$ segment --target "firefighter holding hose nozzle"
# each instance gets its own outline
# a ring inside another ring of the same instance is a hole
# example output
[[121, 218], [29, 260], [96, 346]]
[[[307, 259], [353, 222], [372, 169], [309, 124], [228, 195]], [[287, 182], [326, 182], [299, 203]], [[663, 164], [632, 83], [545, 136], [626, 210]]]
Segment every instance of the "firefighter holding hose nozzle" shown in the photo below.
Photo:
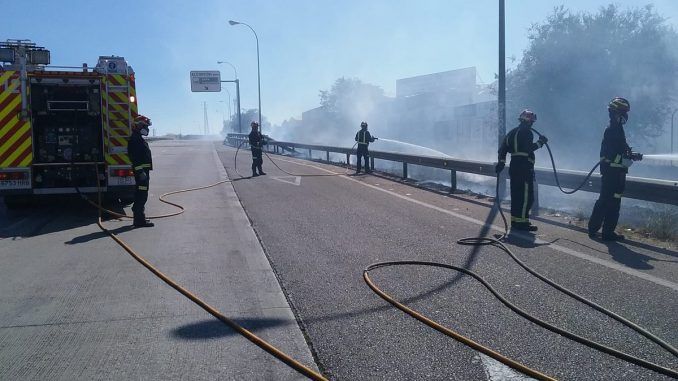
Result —
[[549, 140], [542, 134], [536, 142], [532, 142], [534, 138], [531, 127], [538, 118], [533, 111], [526, 109], [521, 112], [519, 118], [520, 125], [507, 133], [500, 147], [498, 154], [498, 162], [495, 169], [498, 175], [504, 169], [507, 153], [511, 153], [511, 159], [509, 171], [510, 179], [511, 207], [511, 229], [527, 231], [538, 231], [537, 226], [532, 225], [529, 220], [529, 213], [534, 201], [534, 176], [535, 151], [543, 146]]
[[133, 227], [151, 227], [155, 225], [145, 217], [145, 204], [148, 198], [148, 193], [150, 172], [152, 169], [152, 158], [151, 151], [143, 136], [148, 136], [151, 123], [150, 119], [142, 115], [138, 115], [134, 120], [132, 132], [128, 145], [128, 152], [133, 168], [136, 183], [134, 201], [132, 209], [133, 213]]
[[361, 159], [364, 159], [365, 167], [365, 173], [371, 173], [371, 169], [369, 163], [369, 152], [368, 147], [370, 143], [374, 142], [377, 138], [372, 136], [368, 130], [368, 125], [364, 120], [361, 124], [361, 129], [356, 133], [355, 140], [357, 143], [357, 166], [355, 174], [360, 174], [362, 167]]
[[633, 161], [642, 160], [642, 154], [634, 152], [627, 143], [623, 126], [628, 120], [628, 113], [630, 109], [630, 102], [624, 98], [615, 97], [608, 104], [609, 124], [605, 131], [601, 146], [600, 156], [601, 187], [599, 198], [596, 202], [588, 224], [588, 234], [591, 239], [595, 238], [598, 231], [602, 227], [602, 240], [607, 241], [619, 241], [624, 239], [623, 235], [615, 233], [615, 229], [618, 222], [622, 196], [625, 187], [626, 175]]

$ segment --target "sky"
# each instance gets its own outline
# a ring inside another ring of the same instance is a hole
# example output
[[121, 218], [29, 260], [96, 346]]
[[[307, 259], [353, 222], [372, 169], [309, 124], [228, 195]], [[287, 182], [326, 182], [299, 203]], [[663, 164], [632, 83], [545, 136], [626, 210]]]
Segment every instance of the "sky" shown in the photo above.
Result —
[[[203, 133], [203, 102], [207, 102], [210, 131], [220, 131], [223, 116], [228, 116], [228, 95], [225, 90], [220, 93], [190, 93], [190, 70], [221, 70], [223, 80], [234, 79], [233, 69], [227, 65], [216, 65], [218, 60], [230, 62], [236, 67], [241, 89], [241, 105], [243, 109], [257, 108], [257, 54], [254, 33], [244, 25], [229, 26], [228, 19], [248, 23], [259, 37], [262, 114], [275, 125], [292, 117], [300, 119], [302, 112], [319, 106], [319, 91], [329, 89], [338, 77], [354, 77], [382, 87], [387, 95], [394, 96], [396, 79], [473, 66], [477, 66], [479, 82], [491, 83], [497, 71], [498, 0], [279, 0], [204, 0], [200, 1], [150, 0], [103, 2], [72, 0], [0, 0], [3, 18], [0, 28], [0, 39], [29, 39], [51, 50], [52, 65], [77, 66], [85, 62], [93, 66], [100, 55], [123, 55], [135, 71], [140, 112], [150, 117], [158, 135], [169, 133]], [[509, 67], [517, 63], [528, 45], [528, 29], [532, 24], [543, 22], [556, 6], [563, 4], [572, 11], [595, 11], [612, 0], [506, 0], [506, 50]], [[678, 0], [618, 0], [613, 2], [623, 7], [636, 7], [650, 4], [678, 30]], [[224, 87], [235, 98], [235, 86], [225, 83]]]

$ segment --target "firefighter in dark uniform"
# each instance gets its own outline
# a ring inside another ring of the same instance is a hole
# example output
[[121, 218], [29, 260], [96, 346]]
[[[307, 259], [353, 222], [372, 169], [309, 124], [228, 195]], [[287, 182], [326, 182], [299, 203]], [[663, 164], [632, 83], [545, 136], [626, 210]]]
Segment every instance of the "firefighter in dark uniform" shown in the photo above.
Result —
[[369, 143], [374, 142], [378, 138], [372, 137], [367, 129], [368, 125], [364, 120], [361, 124], [361, 129], [356, 133], [355, 140], [357, 143], [357, 168], [355, 174], [359, 174], [362, 168], [361, 164], [361, 158], [364, 158], [365, 168], [365, 173], [372, 173], [369, 164], [369, 153], [368, 149]]
[[148, 136], [149, 132], [149, 127], [152, 123], [147, 117], [140, 115], [135, 118], [130, 139], [128, 145], [128, 154], [131, 161], [135, 177], [136, 186], [134, 199], [134, 203], [132, 208], [133, 214], [133, 227], [150, 227], [155, 225], [145, 218], [145, 204], [148, 198], [148, 194], [150, 175], [152, 168], [152, 158], [150, 148], [142, 136]]
[[263, 157], [262, 146], [266, 144], [263, 136], [259, 130], [259, 123], [255, 121], [251, 121], [251, 131], [249, 135], [249, 143], [251, 148], [252, 156], [252, 177], [256, 177], [260, 175], [267, 175], [262, 171]]
[[498, 175], [504, 169], [507, 153], [511, 153], [511, 160], [509, 169], [511, 200], [511, 229], [529, 231], [535, 231], [539, 229], [529, 222], [529, 213], [534, 200], [534, 175], [535, 151], [543, 146], [549, 140], [544, 136], [540, 136], [537, 142], [533, 142], [534, 137], [531, 127], [537, 119], [536, 114], [529, 110], [523, 110], [519, 117], [520, 125], [508, 132], [500, 147], [498, 154], [498, 162], [495, 169]]
[[642, 155], [638, 153], [633, 153], [627, 143], [623, 126], [627, 122], [631, 104], [625, 98], [616, 97], [608, 104], [608, 109], [610, 121], [608, 126], [605, 130], [600, 152], [601, 160], [600, 164], [601, 180], [601, 188], [599, 197], [595, 204], [588, 225], [588, 233], [590, 238], [595, 238], [598, 231], [602, 227], [602, 239], [606, 241], [617, 241], [625, 239], [623, 235], [614, 232], [618, 221], [622, 195], [625, 187], [626, 175], [629, 167], [633, 161], [642, 160]]

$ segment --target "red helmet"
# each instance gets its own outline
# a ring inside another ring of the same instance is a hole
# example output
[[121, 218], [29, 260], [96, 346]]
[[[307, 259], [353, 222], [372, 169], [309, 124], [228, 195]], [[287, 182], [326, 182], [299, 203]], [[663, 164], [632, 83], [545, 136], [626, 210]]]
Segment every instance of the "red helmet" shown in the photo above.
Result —
[[537, 119], [537, 114], [532, 111], [528, 109], [524, 109], [520, 114], [518, 120], [521, 122], [530, 122], [534, 123]]
[[134, 118], [133, 127], [133, 129], [137, 130], [142, 128], [151, 126], [152, 124], [151, 120], [147, 117], [143, 115], [139, 115]]

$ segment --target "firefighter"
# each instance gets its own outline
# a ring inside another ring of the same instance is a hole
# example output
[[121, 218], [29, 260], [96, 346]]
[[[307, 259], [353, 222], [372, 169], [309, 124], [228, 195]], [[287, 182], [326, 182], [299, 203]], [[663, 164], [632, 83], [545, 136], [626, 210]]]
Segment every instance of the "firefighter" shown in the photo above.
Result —
[[531, 127], [537, 119], [536, 113], [526, 109], [522, 111], [518, 118], [520, 123], [518, 127], [508, 132], [500, 147], [498, 154], [498, 162], [495, 169], [498, 175], [505, 167], [506, 154], [511, 153], [511, 160], [509, 169], [511, 200], [511, 229], [529, 231], [538, 231], [537, 227], [531, 224], [529, 220], [529, 213], [534, 200], [534, 175], [535, 151], [543, 146], [548, 140], [544, 135], [540, 136], [536, 143], [532, 141], [534, 137]]
[[148, 198], [148, 191], [150, 176], [150, 172], [152, 169], [152, 158], [150, 148], [142, 136], [148, 136], [151, 123], [150, 119], [142, 115], [138, 115], [134, 120], [132, 132], [128, 145], [128, 152], [132, 165], [134, 171], [136, 186], [133, 208], [133, 227], [151, 227], [155, 225], [145, 217], [145, 204]]
[[262, 146], [266, 143], [263, 136], [259, 131], [259, 123], [255, 121], [251, 121], [251, 131], [249, 135], [249, 143], [251, 148], [252, 154], [252, 177], [256, 177], [260, 175], [267, 175], [262, 171], [263, 157]]
[[627, 143], [623, 126], [627, 122], [630, 109], [629, 101], [620, 97], [616, 97], [608, 104], [609, 124], [605, 130], [600, 152], [601, 160], [600, 164], [601, 180], [601, 188], [599, 197], [595, 204], [588, 225], [588, 234], [590, 238], [595, 238], [598, 231], [602, 227], [602, 239], [606, 241], [617, 241], [625, 239], [623, 235], [614, 232], [618, 221], [622, 195], [625, 187], [626, 175], [633, 161], [642, 160], [642, 154], [633, 153]]
[[355, 140], [358, 146], [357, 149], [357, 168], [355, 174], [359, 174], [361, 171], [361, 158], [364, 158], [365, 168], [365, 173], [372, 173], [369, 164], [369, 153], [368, 149], [369, 143], [373, 142], [378, 139], [376, 137], [372, 137], [368, 130], [367, 131], [368, 125], [364, 120], [360, 125], [361, 129], [356, 133]]

